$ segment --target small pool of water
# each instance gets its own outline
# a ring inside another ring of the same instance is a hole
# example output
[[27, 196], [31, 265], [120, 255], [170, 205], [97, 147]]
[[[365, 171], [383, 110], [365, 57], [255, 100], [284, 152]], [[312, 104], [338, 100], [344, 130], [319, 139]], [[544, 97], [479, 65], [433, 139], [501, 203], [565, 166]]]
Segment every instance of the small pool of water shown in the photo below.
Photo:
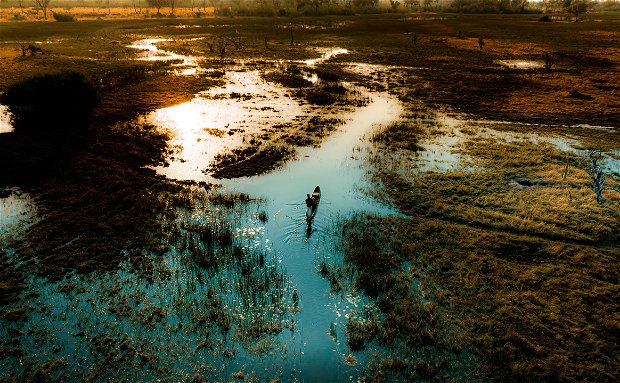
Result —
[[36, 211], [34, 203], [28, 194], [23, 192], [17, 188], [11, 188], [9, 189], [0, 189], [0, 239], [5, 239], [4, 236], [9, 235], [18, 235], [26, 227], [30, 224], [36, 213]]
[[544, 62], [535, 60], [496, 60], [495, 62], [503, 66], [516, 69], [535, 69], [544, 68]]
[[152, 38], [150, 39], [144, 39], [136, 41], [127, 47], [142, 51], [138, 59], [145, 61], [179, 61], [172, 66], [178, 68], [175, 72], [180, 75], [192, 76], [198, 72], [198, 62], [199, 58], [193, 56], [177, 54], [173, 52], [160, 49], [157, 46], [158, 43], [174, 41], [170, 39]]
[[311, 66], [327, 61], [333, 57], [337, 55], [347, 54], [349, 52], [347, 49], [339, 48], [321, 48], [316, 50], [321, 53], [321, 57], [315, 59], [311, 59], [303, 61], [306, 65]]

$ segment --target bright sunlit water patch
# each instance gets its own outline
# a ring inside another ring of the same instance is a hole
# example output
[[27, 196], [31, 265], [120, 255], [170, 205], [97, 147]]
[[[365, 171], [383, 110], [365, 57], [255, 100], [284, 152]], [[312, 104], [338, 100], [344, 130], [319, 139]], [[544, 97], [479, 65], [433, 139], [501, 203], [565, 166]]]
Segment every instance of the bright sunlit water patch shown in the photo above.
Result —
[[0, 105], [0, 134], [3, 133], [8, 133], [13, 131], [13, 128], [11, 122], [11, 115], [6, 106], [2, 105]]
[[259, 71], [226, 72], [224, 86], [208, 90], [198, 95], [192, 101], [171, 107], [157, 110], [145, 117], [148, 122], [168, 130], [173, 134], [172, 145], [178, 147], [179, 151], [166, 167], [159, 167], [156, 171], [171, 178], [185, 180], [210, 180], [205, 172], [218, 154], [222, 154], [242, 145], [243, 138], [239, 133], [257, 134], [278, 124], [284, 124], [305, 113], [302, 106], [287, 95], [286, 89], [266, 82], [260, 77]]
[[162, 50], [157, 47], [158, 43], [174, 41], [170, 39], [152, 38], [154, 39], [145, 39], [136, 41], [127, 47], [142, 51], [138, 59], [144, 61], [175, 61], [174, 66], [183, 69], [179, 69], [174, 72], [180, 75], [195, 75], [198, 71], [198, 58], [196, 57], [185, 55], [181, 55], [170, 51]]
[[0, 189], [0, 240], [4, 236], [10, 234], [16, 234], [28, 225], [35, 215], [35, 209], [33, 201], [27, 193], [23, 193], [20, 189], [14, 188], [9, 189]]
[[322, 56], [315, 59], [311, 59], [303, 61], [306, 65], [311, 66], [327, 61], [336, 55], [340, 55], [349, 53], [348, 49], [340, 48], [330, 48], [326, 49], [317, 49], [318, 52], [322, 54]]
[[545, 64], [541, 61], [531, 60], [496, 60], [496, 63], [510, 68], [519, 69], [534, 69], [543, 68]]

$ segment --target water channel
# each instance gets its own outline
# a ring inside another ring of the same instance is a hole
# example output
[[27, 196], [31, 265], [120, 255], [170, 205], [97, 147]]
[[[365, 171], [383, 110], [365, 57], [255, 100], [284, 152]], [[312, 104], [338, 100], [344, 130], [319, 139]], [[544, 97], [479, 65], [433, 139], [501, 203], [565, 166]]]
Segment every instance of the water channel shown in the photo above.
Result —
[[[369, 187], [364, 176], [362, 136], [380, 126], [398, 120], [403, 108], [396, 98], [384, 93], [372, 93], [359, 88], [355, 89], [370, 100], [368, 105], [337, 116], [346, 122], [318, 148], [302, 148], [294, 161], [289, 162], [282, 168], [264, 175], [228, 180], [215, 180], [203, 171], [218, 153], [240, 144], [237, 138], [225, 135], [213, 136], [213, 129], [227, 131], [233, 127], [247, 130], [271, 124], [284, 124], [305, 113], [312, 114], [312, 110], [286, 95], [287, 89], [263, 81], [257, 71], [232, 71], [225, 73], [226, 85], [200, 94], [191, 102], [156, 111], [148, 117], [149, 121], [174, 131], [174, 142], [182, 148], [177, 159], [158, 171], [171, 178], [221, 182], [229, 192], [241, 192], [264, 199], [268, 220], [257, 232], [257, 240], [274, 252], [299, 295], [301, 311], [296, 314], [296, 327], [300, 337], [292, 337], [286, 340], [290, 360], [277, 362], [290, 368], [301, 381], [344, 381], [356, 378], [360, 369], [345, 365], [344, 360], [349, 353], [344, 329], [351, 310], [361, 309], [363, 298], [358, 296], [331, 294], [329, 282], [318, 274], [319, 262], [340, 259], [338, 223], [356, 211], [383, 214], [398, 214], [390, 208], [373, 201], [363, 190]], [[317, 216], [309, 230], [304, 219], [305, 195], [313, 190], [315, 185], [320, 185], [323, 193]], [[335, 49], [325, 51], [320, 59], [306, 60], [305, 65], [314, 65], [346, 50]], [[252, 96], [233, 100], [217, 96], [234, 93]], [[359, 362], [367, 361], [368, 354], [358, 353]]]

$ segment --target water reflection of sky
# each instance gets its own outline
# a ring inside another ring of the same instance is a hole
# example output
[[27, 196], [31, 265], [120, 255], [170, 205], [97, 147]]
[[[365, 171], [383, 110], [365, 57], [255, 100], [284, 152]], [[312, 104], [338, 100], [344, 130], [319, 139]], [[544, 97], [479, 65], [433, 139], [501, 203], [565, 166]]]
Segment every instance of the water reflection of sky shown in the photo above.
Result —
[[181, 55], [170, 51], [162, 50], [157, 47], [158, 43], [174, 41], [170, 39], [153, 38], [155, 39], [145, 39], [136, 41], [127, 47], [142, 51], [138, 60], [149, 61], [180, 61], [172, 65], [183, 69], [181, 69], [176, 71], [177, 74], [190, 76], [195, 74], [198, 72], [198, 68], [197, 64], [198, 58], [193, 56]]
[[534, 69], [543, 68], [545, 64], [541, 61], [531, 60], [520, 60], [516, 59], [514, 60], [496, 60], [496, 63], [510, 68], [519, 69]]
[[0, 238], [9, 233], [19, 233], [35, 215], [34, 204], [29, 195], [20, 191], [18, 188], [4, 190], [0, 189]]
[[146, 117], [148, 122], [164, 128], [174, 133], [171, 144], [180, 148], [180, 152], [176, 154], [167, 167], [156, 168], [158, 172], [174, 179], [211, 180], [204, 172], [212, 164], [215, 157], [243, 144], [241, 132], [252, 134], [257, 134], [278, 124], [291, 123], [295, 118], [304, 114], [301, 105], [286, 94], [286, 89], [263, 81], [258, 71], [246, 71], [238, 72], [232, 71], [225, 74], [226, 85], [203, 92], [189, 102], [155, 111]]

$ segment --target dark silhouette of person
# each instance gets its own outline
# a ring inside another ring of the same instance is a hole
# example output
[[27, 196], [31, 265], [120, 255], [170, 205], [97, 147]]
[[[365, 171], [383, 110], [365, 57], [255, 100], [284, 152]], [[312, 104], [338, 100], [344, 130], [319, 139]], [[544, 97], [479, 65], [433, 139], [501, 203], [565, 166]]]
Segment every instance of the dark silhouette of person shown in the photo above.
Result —
[[307, 207], [314, 207], [315, 203], [313, 199], [310, 196], [310, 194], [307, 194], [306, 203]]

